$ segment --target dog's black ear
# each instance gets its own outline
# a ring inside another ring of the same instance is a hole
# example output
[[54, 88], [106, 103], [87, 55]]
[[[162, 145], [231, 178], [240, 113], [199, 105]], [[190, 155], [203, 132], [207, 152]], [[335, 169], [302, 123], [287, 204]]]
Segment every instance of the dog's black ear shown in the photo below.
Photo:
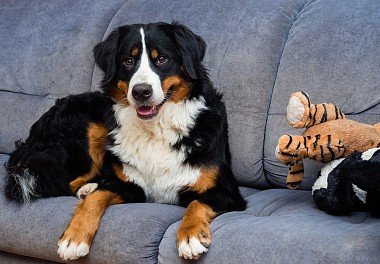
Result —
[[185, 26], [177, 23], [172, 23], [173, 29], [173, 35], [176, 46], [180, 55], [182, 59], [182, 64], [184, 68], [188, 74], [192, 79], [197, 79], [196, 69], [202, 61], [204, 57], [206, 49], [206, 44], [204, 40], [199, 36], [195, 34], [189, 29]]
[[108, 37], [103, 41], [99, 43], [94, 47], [93, 51], [96, 64], [103, 70], [104, 76], [103, 83], [109, 83], [114, 77], [116, 73], [116, 62], [115, 60], [118, 47], [120, 33], [118, 28], [110, 33]]

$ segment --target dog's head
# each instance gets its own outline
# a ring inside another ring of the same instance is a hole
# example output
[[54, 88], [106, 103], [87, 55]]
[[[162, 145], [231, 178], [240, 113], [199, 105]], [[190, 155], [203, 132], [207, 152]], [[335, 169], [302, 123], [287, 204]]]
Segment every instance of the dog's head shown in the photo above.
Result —
[[94, 53], [96, 63], [104, 72], [103, 89], [119, 103], [133, 106], [141, 119], [151, 119], [158, 114], [161, 106], [167, 101], [177, 102], [185, 99], [190, 96], [192, 85], [199, 75], [202, 68], [201, 63], [205, 53], [206, 45], [202, 38], [196, 35], [185, 26], [175, 23], [171, 24], [165, 23], [156, 23], [152, 24], [138, 24], [123, 26], [116, 29], [102, 42], [95, 46]]

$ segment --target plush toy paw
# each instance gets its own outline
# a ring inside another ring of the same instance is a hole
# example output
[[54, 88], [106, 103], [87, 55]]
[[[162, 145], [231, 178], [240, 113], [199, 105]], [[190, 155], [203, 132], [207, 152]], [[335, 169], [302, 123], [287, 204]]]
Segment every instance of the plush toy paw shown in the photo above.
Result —
[[307, 94], [303, 92], [296, 92], [291, 95], [287, 108], [287, 118], [288, 122], [292, 127], [297, 128], [301, 128], [305, 127], [308, 123], [309, 119], [310, 107], [310, 102], [309, 98]]
[[319, 209], [326, 212], [327, 213], [333, 215], [344, 215], [348, 214], [351, 210], [349, 202], [340, 200], [335, 196], [328, 192], [328, 190], [324, 188], [320, 188], [322, 189], [315, 190], [313, 193], [313, 197], [316, 204]]
[[296, 181], [298, 182], [287, 182], [286, 184], [287, 188], [291, 190], [295, 190], [298, 189], [301, 183], [301, 181]]
[[302, 136], [290, 135], [284, 135], [279, 138], [278, 143], [276, 147], [275, 154], [278, 160], [287, 165], [292, 165], [290, 164], [294, 163], [299, 160], [302, 160], [306, 154], [306, 150], [303, 143], [304, 141], [304, 137]]

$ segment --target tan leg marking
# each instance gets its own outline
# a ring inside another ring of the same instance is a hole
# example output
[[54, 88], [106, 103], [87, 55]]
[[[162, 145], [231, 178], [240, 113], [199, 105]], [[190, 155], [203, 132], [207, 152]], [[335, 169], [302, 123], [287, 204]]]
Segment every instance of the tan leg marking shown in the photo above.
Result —
[[189, 204], [186, 210], [180, 226], [177, 232], [177, 242], [178, 244], [179, 256], [183, 257], [186, 259], [198, 259], [208, 248], [211, 243], [211, 235], [209, 225], [214, 218], [218, 215], [207, 205], [195, 200]]
[[196, 183], [188, 188], [191, 191], [193, 191], [201, 194], [202, 193], [215, 186], [215, 182], [219, 171], [219, 168], [215, 166], [210, 166], [212, 167], [202, 167], [200, 171], [200, 175]]
[[88, 128], [89, 154], [92, 160], [91, 168], [89, 172], [85, 174], [80, 176], [74, 180], [70, 182], [70, 187], [73, 194], [75, 194], [79, 188], [94, 178], [99, 172], [102, 166], [105, 153], [105, 147], [106, 145], [108, 132], [105, 126], [95, 123], [90, 123]]
[[89, 253], [89, 249], [100, 223], [101, 218], [106, 209], [109, 205], [122, 203], [121, 197], [116, 194], [109, 191], [102, 190], [96, 191], [88, 195], [84, 200], [79, 203], [67, 228], [61, 237], [58, 243], [58, 253], [63, 260], [72, 260], [86, 255]]
[[117, 178], [124, 182], [128, 182], [129, 181], [128, 177], [124, 174], [123, 170], [123, 166], [120, 164], [114, 164], [113, 167], [114, 172]]

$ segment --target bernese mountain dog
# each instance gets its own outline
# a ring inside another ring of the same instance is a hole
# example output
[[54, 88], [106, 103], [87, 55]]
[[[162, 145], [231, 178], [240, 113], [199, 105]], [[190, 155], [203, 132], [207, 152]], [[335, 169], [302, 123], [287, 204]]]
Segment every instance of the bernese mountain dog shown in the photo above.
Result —
[[6, 188], [7, 197], [26, 203], [40, 197], [76, 195], [81, 199], [68, 226], [58, 242], [58, 254], [65, 260], [72, 260], [87, 255], [103, 214], [109, 205], [124, 203], [149, 202], [176, 204], [187, 208], [177, 234], [179, 256], [188, 259], [196, 259], [208, 250], [211, 240], [209, 225], [215, 217], [225, 212], [245, 209], [246, 203], [240, 193], [231, 168], [226, 111], [221, 94], [215, 90], [202, 63], [206, 48], [204, 40], [179, 23], [128, 24], [115, 29], [106, 39], [94, 47], [95, 62], [104, 73], [101, 85], [102, 91], [69, 96], [60, 100], [33, 125], [25, 142], [16, 142], [16, 150], [12, 153], [6, 166], [8, 174]]

